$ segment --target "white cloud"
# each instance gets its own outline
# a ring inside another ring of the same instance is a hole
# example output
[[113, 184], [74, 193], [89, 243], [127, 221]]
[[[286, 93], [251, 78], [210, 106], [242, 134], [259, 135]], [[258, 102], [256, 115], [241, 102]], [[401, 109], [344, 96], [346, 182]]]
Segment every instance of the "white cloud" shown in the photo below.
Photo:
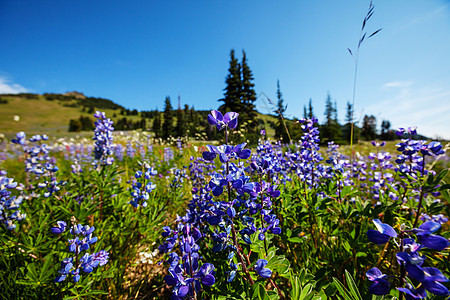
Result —
[[0, 94], [12, 94], [23, 93], [28, 92], [28, 90], [19, 84], [11, 82], [11, 81], [6, 78], [2, 77], [0, 77]]
[[366, 111], [376, 112], [379, 123], [384, 119], [390, 120], [393, 128], [416, 126], [418, 127], [418, 132], [432, 138], [438, 136], [446, 139], [450, 139], [450, 89], [446, 88], [431, 86], [421, 86], [405, 81], [400, 82], [391, 82], [383, 85], [382, 89], [386, 91], [386, 96], [380, 101], [365, 108]]
[[383, 85], [382, 88], [386, 89], [397, 88], [405, 88], [411, 86], [413, 82], [411, 81], [397, 81], [393, 82], [389, 82]]

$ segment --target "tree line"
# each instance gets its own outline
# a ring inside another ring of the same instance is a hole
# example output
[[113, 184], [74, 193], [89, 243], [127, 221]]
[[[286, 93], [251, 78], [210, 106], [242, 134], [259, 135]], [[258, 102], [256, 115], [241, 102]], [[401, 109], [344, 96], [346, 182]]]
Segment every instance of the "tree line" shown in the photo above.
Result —
[[[207, 121], [208, 111], [196, 110], [188, 105], [174, 109], [169, 96], [164, 99], [164, 109], [161, 113], [158, 109], [146, 111], [131, 110], [120, 107], [119, 118], [115, 113], [113, 117], [115, 130], [134, 130], [139, 129], [152, 131], [156, 137], [165, 139], [171, 136], [176, 137], [188, 137], [208, 139], [217, 139], [217, 132]], [[242, 50], [242, 57], [240, 61], [237, 57], [233, 48], [230, 52], [230, 58], [227, 76], [225, 78], [224, 96], [217, 101], [221, 103], [218, 109], [223, 113], [234, 111], [239, 113], [239, 134], [231, 135], [229, 139], [242, 143], [244, 135], [246, 140], [253, 144], [260, 138], [260, 130], [266, 129], [266, 123], [258, 116], [255, 105], [256, 97], [254, 77], [248, 62], [246, 52]], [[380, 133], [377, 129], [377, 121], [375, 115], [364, 115], [361, 124], [353, 119], [353, 106], [347, 101], [345, 118], [342, 124], [338, 121], [337, 104], [328, 92], [325, 101], [324, 124], [319, 124], [321, 144], [325, 144], [330, 141], [343, 144], [349, 142], [353, 125], [353, 141], [357, 141], [362, 139], [371, 140], [378, 138], [385, 140], [396, 139], [395, 135], [388, 120], [382, 120]], [[286, 119], [287, 106], [283, 97], [279, 79], [276, 92], [277, 102], [273, 104], [273, 113], [276, 118], [275, 122], [269, 121], [267, 125], [273, 127], [276, 139], [282, 139], [284, 143], [300, 139], [302, 132], [300, 126], [296, 123], [297, 119]], [[93, 120], [88, 117], [81, 116], [75, 120], [70, 120], [69, 131], [93, 130]], [[303, 118], [316, 118], [311, 98], [308, 103], [303, 109]], [[94, 106], [84, 106], [83, 113], [89, 107], [89, 112], [93, 112]]]

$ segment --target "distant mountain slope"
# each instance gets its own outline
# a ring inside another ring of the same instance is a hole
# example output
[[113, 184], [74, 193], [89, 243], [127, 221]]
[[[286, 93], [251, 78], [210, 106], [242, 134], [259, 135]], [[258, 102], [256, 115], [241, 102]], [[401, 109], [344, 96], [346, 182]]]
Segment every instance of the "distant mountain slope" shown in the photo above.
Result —
[[121, 110], [125, 108], [110, 100], [101, 98], [87, 97], [81, 93], [73, 92], [64, 94], [46, 94], [42, 95], [34, 94], [4, 94], [0, 95], [0, 133], [10, 134], [20, 131], [24, 131], [28, 133], [38, 133], [67, 132], [70, 119], [77, 119], [81, 116], [92, 116], [92, 110], [96, 109], [104, 111], [110, 116], [114, 114], [119, 115]]
[[[120, 122], [126, 119], [133, 122], [138, 122], [146, 115], [146, 125], [147, 129], [152, 128], [153, 119], [148, 112], [139, 112], [135, 110], [131, 111], [116, 103], [111, 100], [100, 98], [88, 97], [79, 92], [69, 92], [64, 94], [47, 93], [42, 95], [29, 93], [15, 94], [0, 94], [0, 134], [5, 134], [11, 136], [20, 131], [24, 131], [28, 134], [42, 134], [40, 133], [63, 135], [68, 133], [70, 119], [78, 120], [82, 117], [89, 117], [94, 121], [93, 113], [96, 110], [104, 111], [108, 117], [112, 119], [115, 125], [116, 129], [119, 129]], [[258, 113], [259, 122], [266, 124], [266, 128], [267, 136], [271, 137], [274, 135], [274, 131], [270, 124], [276, 122], [276, 117]], [[206, 123], [206, 117], [210, 112], [199, 110], [197, 112]]]

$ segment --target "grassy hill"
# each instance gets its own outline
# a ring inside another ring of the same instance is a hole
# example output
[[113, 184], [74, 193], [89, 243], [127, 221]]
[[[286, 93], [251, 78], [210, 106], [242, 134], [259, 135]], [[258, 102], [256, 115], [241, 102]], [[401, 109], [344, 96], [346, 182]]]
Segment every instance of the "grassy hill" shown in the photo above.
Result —
[[[87, 97], [79, 93], [69, 93], [65, 94], [46, 94], [42, 95], [34, 94], [0, 95], [0, 132], [8, 136], [16, 133], [20, 131], [24, 131], [29, 134], [46, 133], [60, 135], [67, 134], [70, 119], [77, 119], [81, 116], [85, 116], [93, 118], [92, 113], [88, 113], [90, 107], [106, 112], [107, 115], [111, 117], [115, 115], [120, 117], [120, 112], [123, 107], [107, 99]], [[140, 116], [127, 116], [127, 118], [138, 120]]]
[[[81, 93], [75, 92], [70, 92], [65, 94], [16, 94], [0, 95], [0, 133], [10, 137], [20, 131], [24, 131], [28, 134], [40, 134], [44, 133], [56, 136], [66, 136], [72, 134], [68, 132], [70, 119], [80, 119], [80, 116], [89, 117], [94, 121], [92, 110], [97, 110], [104, 111], [109, 118], [116, 124], [119, 119], [126, 118], [135, 122], [142, 119], [140, 111], [137, 115], [122, 115], [121, 112], [126, 109], [110, 100], [101, 98], [87, 97]], [[274, 131], [270, 126], [270, 122], [276, 122], [276, 118], [270, 115], [258, 114], [258, 119], [264, 122], [267, 134], [270, 137], [274, 135]], [[147, 128], [151, 128], [152, 120], [147, 118]]]

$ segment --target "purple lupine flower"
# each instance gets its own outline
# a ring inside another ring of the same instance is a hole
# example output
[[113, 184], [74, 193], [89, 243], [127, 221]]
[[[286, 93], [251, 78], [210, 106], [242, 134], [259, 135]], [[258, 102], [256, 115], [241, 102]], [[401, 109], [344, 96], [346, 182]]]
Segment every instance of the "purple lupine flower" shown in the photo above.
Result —
[[422, 299], [424, 299], [428, 296], [424, 287], [419, 287], [421, 288], [416, 289], [410, 284], [409, 283], [403, 288], [396, 288], [400, 291], [404, 293], [405, 293], [406, 299], [407, 300]]
[[441, 225], [439, 223], [431, 221], [425, 222], [417, 228], [413, 229], [413, 231], [417, 236], [419, 242], [428, 248], [440, 251], [448, 247], [450, 243], [446, 238], [433, 234], [431, 234], [435, 232], [440, 229]]
[[95, 145], [94, 150], [95, 159], [99, 161], [100, 165], [111, 165], [114, 160], [111, 156], [113, 154], [112, 147], [112, 140], [113, 142], [112, 132], [114, 129], [112, 120], [107, 118], [104, 112], [97, 111], [93, 116], [98, 119], [95, 123], [95, 127], [93, 140], [95, 141]]
[[[98, 266], [103, 266], [108, 262], [109, 254], [104, 249], [94, 254], [84, 253], [81, 257], [81, 252], [89, 249], [91, 244], [95, 243], [98, 239], [92, 236], [95, 227], [83, 226], [80, 224], [75, 224], [70, 228], [70, 233], [73, 238], [68, 240], [69, 244], [69, 252], [75, 253], [75, 256], [64, 259], [61, 263], [61, 268], [58, 272], [61, 274], [55, 278], [55, 282], [61, 282], [65, 280], [68, 275], [71, 275], [74, 282], [78, 282], [80, 279], [80, 268], [86, 273], [90, 273]], [[56, 226], [51, 229], [53, 233], [59, 234], [65, 231], [66, 225], [65, 221], [58, 221]]]
[[51, 228], [51, 232], [55, 234], [60, 234], [64, 232], [67, 226], [66, 222], [62, 221], [57, 221], [57, 226]]
[[[14, 221], [19, 221], [23, 220], [26, 216], [26, 214], [21, 214], [19, 209], [22, 202], [23, 198], [22, 196], [12, 196], [10, 190], [15, 189], [19, 189], [17, 182], [15, 182], [13, 178], [9, 178], [5, 176], [6, 172], [2, 171], [0, 177], [0, 222], [4, 224], [8, 230], [12, 230], [16, 228]], [[12, 213], [7, 213], [12, 210]]]
[[374, 218], [373, 223], [374, 223], [378, 230], [373, 230], [371, 229], [367, 231], [367, 235], [369, 240], [374, 243], [378, 245], [382, 245], [388, 242], [391, 237], [397, 237], [397, 233], [395, 231], [390, 225], [383, 223], [379, 220]]
[[256, 262], [255, 267], [256, 272], [262, 277], [265, 278], [270, 278], [272, 273], [272, 272], [269, 268], [265, 268], [265, 267], [268, 263], [268, 261], [264, 259], [260, 259]]
[[207, 121], [208, 120], [209, 124], [213, 125], [217, 125], [216, 126], [219, 131], [226, 127], [229, 127], [230, 129], [234, 129], [237, 127], [239, 114], [235, 112], [228, 112], [223, 116], [220, 112], [216, 110], [212, 110], [210, 115], [209, 113]]
[[373, 282], [369, 288], [369, 292], [372, 294], [377, 295], [385, 295], [389, 293], [390, 287], [390, 283], [388, 280], [387, 282], [388, 276], [384, 274], [377, 268], [375, 267], [366, 272], [366, 276], [367, 276], [369, 280]]

